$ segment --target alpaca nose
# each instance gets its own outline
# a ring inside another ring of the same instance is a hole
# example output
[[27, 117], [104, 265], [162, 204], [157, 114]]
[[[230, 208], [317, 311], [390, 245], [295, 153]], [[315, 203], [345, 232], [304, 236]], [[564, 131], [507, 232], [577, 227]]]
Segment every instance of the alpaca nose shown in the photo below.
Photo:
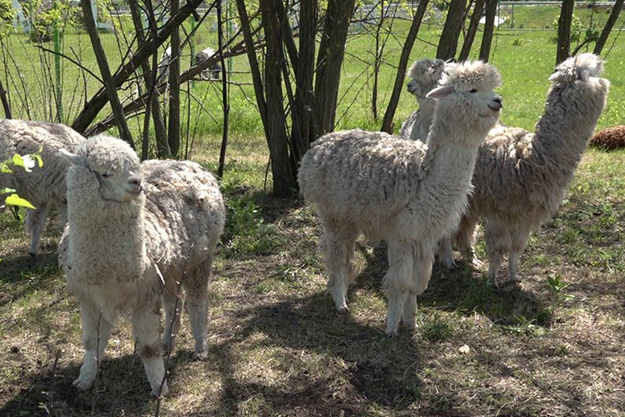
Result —
[[128, 184], [129, 184], [132, 191], [132, 192], [136, 192], [138, 193], [142, 191], [142, 187], [141, 185], [142, 181], [140, 176], [136, 175], [131, 175], [128, 179]]
[[500, 96], [496, 96], [494, 99], [497, 108], [500, 109], [503, 107], [502, 98]]

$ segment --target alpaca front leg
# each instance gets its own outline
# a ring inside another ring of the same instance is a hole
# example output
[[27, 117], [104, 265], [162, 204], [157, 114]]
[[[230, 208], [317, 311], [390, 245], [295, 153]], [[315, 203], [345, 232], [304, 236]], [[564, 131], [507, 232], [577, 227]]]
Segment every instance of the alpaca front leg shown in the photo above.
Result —
[[172, 352], [178, 335], [181, 324], [181, 319], [182, 311], [184, 311], [184, 296], [180, 290], [179, 292], [178, 284], [172, 280], [167, 282], [166, 282], [163, 294], [163, 300], [165, 312], [165, 324], [163, 338], [163, 348], [165, 354]]
[[508, 255], [508, 264], [509, 280], [512, 282], [521, 282], [521, 277], [517, 274], [520, 261], [520, 257], [524, 250], [528, 241], [530, 232], [529, 228], [523, 227], [517, 227], [511, 234], [511, 238], [512, 242], [511, 249]]
[[93, 384], [97, 375], [100, 363], [103, 357], [110, 336], [111, 324], [97, 309], [94, 305], [88, 302], [81, 302], [81, 318], [82, 324], [83, 342], [85, 350], [84, 360], [80, 370], [79, 378], [73, 381], [73, 386], [82, 391], [89, 389]]
[[487, 275], [489, 285], [493, 285], [498, 288], [496, 277], [503, 260], [504, 253], [508, 252], [511, 245], [510, 231], [509, 231], [508, 227], [497, 219], [489, 219], [485, 228], [486, 250], [489, 263], [489, 267]]
[[31, 237], [31, 243], [29, 251], [29, 254], [34, 257], [37, 255], [41, 237], [48, 214], [48, 203], [42, 203], [34, 210], [28, 210], [25, 226]]
[[133, 311], [131, 317], [134, 335], [137, 340], [137, 352], [143, 363], [146, 374], [151, 387], [151, 396], [156, 397], [167, 395], [169, 391], [165, 378], [165, 369], [162, 354], [162, 348], [160, 338], [160, 316], [157, 302], [150, 302], [149, 299], [146, 303], [139, 306]]
[[474, 237], [475, 231], [479, 218], [473, 216], [465, 215], [462, 219], [455, 237], [459, 249], [464, 260], [470, 262], [475, 268], [482, 268], [485, 264], [477, 258], [474, 247]]
[[[393, 337], [397, 335], [398, 326], [404, 312], [404, 307], [408, 298], [412, 298], [408, 293], [393, 289], [389, 292], [388, 299], [387, 322], [385, 333], [387, 337]], [[416, 297], [415, 299], [415, 307], [416, 305]], [[413, 313], [412, 317], [414, 317]]]
[[407, 298], [404, 305], [402, 316], [402, 322], [405, 327], [410, 330], [415, 330], [417, 326], [416, 325], [417, 298], [416, 294], [408, 294]]

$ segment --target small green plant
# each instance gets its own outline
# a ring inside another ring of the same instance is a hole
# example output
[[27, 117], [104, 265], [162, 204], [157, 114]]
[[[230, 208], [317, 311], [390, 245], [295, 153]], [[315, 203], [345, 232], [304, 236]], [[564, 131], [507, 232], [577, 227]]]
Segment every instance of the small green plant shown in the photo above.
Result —
[[[12, 167], [19, 167], [23, 169], [27, 172], [31, 172], [36, 163], [40, 168], [43, 164], [42, 159], [38, 153], [35, 154], [22, 156], [18, 154], [16, 154], [11, 158], [4, 161], [0, 161], [0, 174], [5, 174], [12, 173]], [[36, 209], [29, 201], [20, 197], [16, 192], [16, 190], [9, 188], [2, 188], [0, 191], [0, 195], [4, 195], [8, 194], [4, 201], [4, 205], [20, 208], [25, 208]], [[23, 213], [21, 213], [19, 217], [23, 217]], [[4, 208], [3, 204], [0, 208]]]
[[269, 253], [282, 242], [276, 231], [274, 226], [265, 224], [260, 212], [260, 208], [252, 201], [248, 201], [242, 198], [233, 198], [228, 201], [228, 216], [225, 236], [227, 240], [226, 246], [230, 254], [250, 254], [261, 255]]
[[574, 297], [573, 295], [565, 293], [566, 288], [568, 288], [570, 284], [563, 281], [561, 276], [558, 274], [554, 275], [547, 276], [547, 285], [549, 289], [551, 296], [551, 301], [550, 312], [553, 317], [557, 308], [565, 301], [571, 301]]

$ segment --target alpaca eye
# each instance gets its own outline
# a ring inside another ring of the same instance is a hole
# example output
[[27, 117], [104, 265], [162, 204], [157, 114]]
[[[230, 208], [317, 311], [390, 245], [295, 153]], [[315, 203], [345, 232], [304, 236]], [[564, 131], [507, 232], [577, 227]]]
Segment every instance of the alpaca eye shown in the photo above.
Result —
[[477, 89], [473, 88], [475, 89], [472, 89], [468, 92], [472, 93], [476, 93], [477, 91]]
[[107, 178], [112, 176], [113, 174], [109, 172], [107, 172], [99, 174], [104, 178]]

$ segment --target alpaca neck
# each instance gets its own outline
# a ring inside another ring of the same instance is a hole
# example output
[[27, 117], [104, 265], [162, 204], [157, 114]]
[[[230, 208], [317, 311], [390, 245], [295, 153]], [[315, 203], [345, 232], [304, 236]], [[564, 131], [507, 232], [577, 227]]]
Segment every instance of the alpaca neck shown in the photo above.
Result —
[[603, 102], [603, 97], [590, 97], [591, 92], [585, 95], [586, 103], [580, 103], [580, 94], [571, 97], [566, 90], [567, 86], [563, 88], [554, 87], [549, 91], [544, 113], [537, 123], [532, 145], [531, 162], [533, 166], [538, 166], [554, 172], [567, 183], [571, 178], [580, 161], [587, 146], [588, 140], [593, 133], [597, 120], [601, 113], [604, 105], [594, 105], [590, 103]]

